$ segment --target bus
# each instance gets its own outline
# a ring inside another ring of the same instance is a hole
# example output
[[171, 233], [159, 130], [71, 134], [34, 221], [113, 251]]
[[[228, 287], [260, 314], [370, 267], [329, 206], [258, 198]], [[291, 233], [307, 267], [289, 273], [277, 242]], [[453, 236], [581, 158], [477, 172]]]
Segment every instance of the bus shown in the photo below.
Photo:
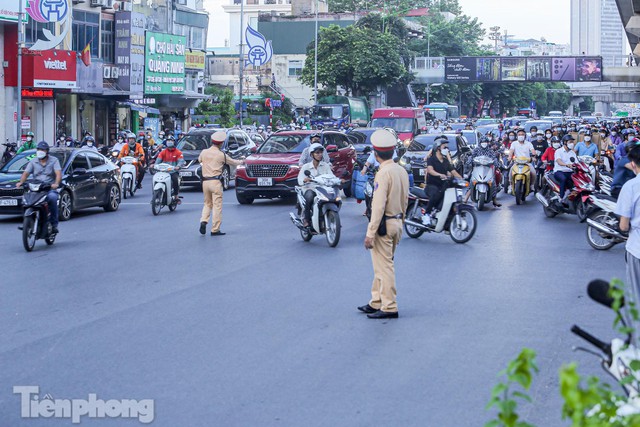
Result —
[[533, 118], [535, 114], [533, 113], [536, 111], [530, 108], [522, 108], [517, 110], [517, 116], [523, 116], [529, 118]]
[[423, 106], [424, 111], [427, 118], [431, 120], [437, 119], [440, 120], [450, 120], [457, 119], [460, 117], [458, 105], [449, 105], [445, 103], [432, 103]]

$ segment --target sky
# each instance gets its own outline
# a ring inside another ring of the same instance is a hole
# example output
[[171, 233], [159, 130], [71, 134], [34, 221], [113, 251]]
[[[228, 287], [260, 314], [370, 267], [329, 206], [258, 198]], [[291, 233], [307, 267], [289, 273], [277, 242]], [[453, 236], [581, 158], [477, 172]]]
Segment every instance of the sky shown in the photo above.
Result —
[[513, 34], [516, 39], [526, 39], [530, 38], [539, 39], [544, 36], [548, 42], [560, 44], [570, 44], [570, 0], [458, 0], [464, 14], [477, 18], [483, 24], [483, 28], [488, 32], [489, 27], [499, 26], [502, 35], [506, 29], [509, 34]]

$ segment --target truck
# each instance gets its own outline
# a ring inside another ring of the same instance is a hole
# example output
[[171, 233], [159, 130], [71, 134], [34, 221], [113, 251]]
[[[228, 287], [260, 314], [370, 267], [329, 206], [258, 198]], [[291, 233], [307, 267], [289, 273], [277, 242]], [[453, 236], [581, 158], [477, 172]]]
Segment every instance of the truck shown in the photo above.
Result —
[[366, 126], [370, 119], [370, 110], [367, 100], [363, 98], [359, 98], [343, 96], [329, 96], [318, 99], [318, 103], [312, 107], [311, 124], [315, 126], [320, 125], [324, 127], [340, 127], [345, 124], [357, 124], [362, 127]]

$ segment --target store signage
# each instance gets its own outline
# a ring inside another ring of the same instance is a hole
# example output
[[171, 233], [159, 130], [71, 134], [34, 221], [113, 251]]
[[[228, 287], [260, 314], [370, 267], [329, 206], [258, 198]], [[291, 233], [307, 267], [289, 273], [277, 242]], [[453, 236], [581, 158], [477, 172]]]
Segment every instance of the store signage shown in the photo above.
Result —
[[144, 62], [145, 54], [144, 50], [145, 42], [145, 16], [141, 13], [125, 11], [115, 13], [115, 63], [118, 70], [115, 77], [112, 72], [111, 78], [117, 78], [119, 87], [125, 91], [138, 92], [142, 92], [144, 81]]
[[25, 89], [23, 88], [21, 92], [22, 94], [22, 98], [41, 99], [51, 99], [54, 97], [54, 93], [52, 89]]
[[[19, 13], [19, 1], [13, 0], [0, 0], [0, 21], [18, 22]], [[28, 15], [24, 14], [23, 17], [23, 22], [28, 22]], [[27, 5], [27, 0], [23, 0], [23, 9], [24, 11]]]
[[205, 68], [205, 53], [201, 51], [194, 50], [194, 51], [187, 50], [185, 57], [185, 66], [187, 69], [204, 70]]
[[42, 30], [42, 38], [39, 38], [29, 49], [33, 51], [49, 50], [55, 48], [62, 43], [71, 29], [72, 23], [72, 16], [70, 0], [28, 0], [28, 4], [25, 10], [28, 15], [35, 21], [41, 23], [57, 23], [60, 27], [57, 35], [48, 30]]
[[48, 51], [42, 51], [40, 55], [33, 55], [33, 87], [56, 88], [60, 88], [71, 89], [76, 87], [76, 51], [50, 50]]
[[602, 57], [553, 57], [549, 56], [535, 57], [492, 56], [490, 57], [445, 57], [445, 82], [525, 82], [564, 81], [569, 82], [602, 81]]
[[179, 94], [184, 93], [185, 87], [185, 65], [186, 37], [159, 33], [147, 32], [146, 37], [145, 74], [144, 94]]

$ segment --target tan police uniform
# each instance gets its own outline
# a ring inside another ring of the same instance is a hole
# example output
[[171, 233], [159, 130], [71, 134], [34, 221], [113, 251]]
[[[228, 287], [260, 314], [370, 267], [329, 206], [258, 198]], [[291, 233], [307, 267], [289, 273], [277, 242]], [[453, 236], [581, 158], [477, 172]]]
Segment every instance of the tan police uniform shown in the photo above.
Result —
[[226, 138], [226, 133], [223, 131], [217, 131], [211, 136], [212, 146], [207, 149], [202, 151], [198, 159], [202, 167], [204, 202], [200, 223], [208, 223], [213, 210], [213, 216], [211, 232], [214, 233], [219, 232], [222, 220], [222, 208], [223, 194], [222, 175], [225, 164], [230, 165], [239, 165], [243, 162], [231, 158], [221, 151], [220, 147]]
[[[371, 217], [366, 236], [373, 239], [373, 246], [371, 253], [374, 275], [371, 292], [372, 296], [369, 304], [372, 308], [381, 310], [385, 312], [397, 312], [394, 260], [395, 249], [402, 235], [403, 218], [408, 204], [409, 180], [407, 171], [391, 159], [382, 162], [375, 178]], [[380, 130], [373, 133], [371, 139], [374, 149], [383, 150], [393, 150], [396, 145], [396, 139], [387, 131]], [[377, 230], [383, 215], [387, 217], [386, 223], [387, 233], [384, 237], [377, 234]]]

